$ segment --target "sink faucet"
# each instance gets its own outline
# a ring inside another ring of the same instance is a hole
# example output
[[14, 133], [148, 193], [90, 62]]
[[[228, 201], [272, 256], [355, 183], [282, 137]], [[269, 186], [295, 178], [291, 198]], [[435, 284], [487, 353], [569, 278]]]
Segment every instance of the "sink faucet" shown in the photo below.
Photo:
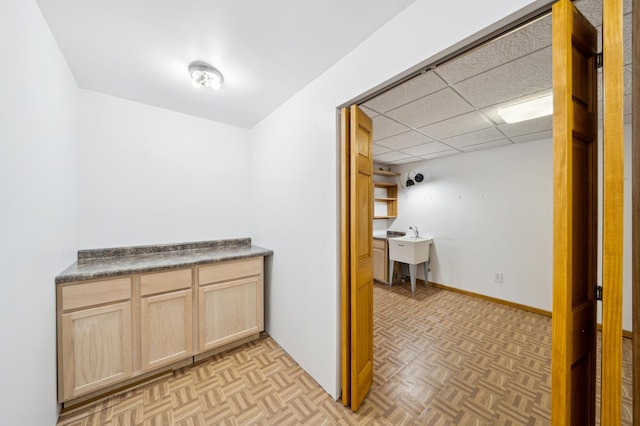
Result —
[[418, 238], [419, 236], [419, 231], [417, 226], [410, 226], [412, 227], [408, 228], [414, 232], [414, 238]]

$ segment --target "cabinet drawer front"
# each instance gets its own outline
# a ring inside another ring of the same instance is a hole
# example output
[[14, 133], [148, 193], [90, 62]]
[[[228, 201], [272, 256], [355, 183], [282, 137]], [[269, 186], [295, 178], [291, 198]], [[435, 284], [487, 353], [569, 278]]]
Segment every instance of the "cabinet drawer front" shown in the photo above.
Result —
[[261, 274], [263, 267], [263, 258], [261, 257], [249, 259], [228, 262], [224, 262], [199, 268], [199, 285], [205, 285], [225, 281], [238, 278]]
[[64, 286], [62, 289], [62, 309], [66, 311], [96, 305], [123, 300], [131, 299], [131, 280], [128, 278], [122, 278], [104, 281], [82, 284]]
[[386, 247], [386, 240], [374, 239], [373, 242], [373, 247], [379, 249], [385, 249]]
[[191, 269], [184, 269], [179, 270], [143, 275], [140, 278], [141, 294], [142, 296], [183, 289], [190, 288], [192, 284], [192, 280]]

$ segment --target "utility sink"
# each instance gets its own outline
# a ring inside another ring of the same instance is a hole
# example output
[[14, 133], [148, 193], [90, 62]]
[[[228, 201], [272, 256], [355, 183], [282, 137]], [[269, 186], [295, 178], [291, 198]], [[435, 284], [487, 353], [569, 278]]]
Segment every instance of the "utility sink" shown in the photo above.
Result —
[[424, 270], [425, 286], [428, 281], [428, 276], [429, 252], [430, 246], [433, 242], [433, 239], [416, 237], [403, 236], [403, 237], [388, 238], [389, 256], [389, 286], [393, 285], [393, 280], [394, 262], [401, 262], [409, 265], [411, 288], [412, 294], [415, 294], [416, 282], [417, 264], [424, 264]]
[[433, 240], [429, 238], [403, 236], [401, 237], [389, 238], [389, 260], [412, 264], [418, 264], [429, 261], [429, 246], [432, 244]]

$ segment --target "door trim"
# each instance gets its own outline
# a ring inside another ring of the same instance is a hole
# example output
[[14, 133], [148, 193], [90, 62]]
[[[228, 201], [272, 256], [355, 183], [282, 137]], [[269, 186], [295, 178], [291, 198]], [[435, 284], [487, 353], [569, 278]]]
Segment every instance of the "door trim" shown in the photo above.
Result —
[[624, 230], [623, 217], [624, 195], [624, 124], [623, 85], [623, 0], [605, 0], [603, 4], [603, 24], [602, 28], [603, 48], [603, 102], [606, 107], [603, 112], [603, 189], [602, 276], [603, 295], [602, 312], [602, 338], [601, 381], [602, 385], [601, 404], [601, 425], [621, 425], [622, 333], [623, 244]]

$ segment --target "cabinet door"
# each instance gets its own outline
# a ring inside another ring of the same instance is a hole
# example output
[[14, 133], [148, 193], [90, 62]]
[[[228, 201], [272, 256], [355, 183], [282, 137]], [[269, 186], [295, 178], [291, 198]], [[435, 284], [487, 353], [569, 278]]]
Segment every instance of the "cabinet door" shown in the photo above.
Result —
[[190, 289], [141, 298], [141, 362], [142, 370], [145, 371], [189, 357], [193, 354], [192, 339], [192, 292]]
[[263, 330], [263, 298], [262, 275], [258, 275], [228, 282], [199, 287], [199, 350], [202, 351], [211, 349], [257, 333]]
[[70, 399], [125, 379], [131, 377], [132, 373], [131, 324], [131, 304], [129, 301], [63, 314], [61, 318], [62, 348], [62, 369], [63, 391], [62, 400]]
[[387, 274], [388, 262], [386, 245], [386, 241], [380, 240], [374, 240], [373, 247], [373, 276], [374, 280], [383, 282], [387, 282]]

